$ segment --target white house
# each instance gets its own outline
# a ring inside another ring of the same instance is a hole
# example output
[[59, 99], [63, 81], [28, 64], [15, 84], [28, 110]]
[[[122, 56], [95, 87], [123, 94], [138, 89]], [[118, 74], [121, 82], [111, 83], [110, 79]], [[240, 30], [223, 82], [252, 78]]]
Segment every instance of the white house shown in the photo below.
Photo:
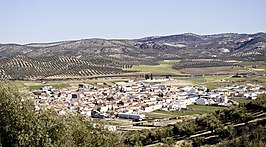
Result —
[[171, 111], [179, 110], [183, 108], [183, 109], [188, 107], [187, 106], [187, 105], [186, 101], [179, 101], [172, 103], [168, 105], [168, 110]]
[[214, 103], [214, 101], [210, 99], [200, 98], [198, 99], [197, 99], [195, 104], [200, 105], [210, 105]]
[[187, 101], [187, 105], [191, 105], [196, 103], [196, 100], [199, 98], [197, 97], [189, 97], [188, 99], [187, 97], [186, 103]]
[[186, 100], [188, 106], [189, 105], [190, 105], [195, 103], [199, 96], [197, 94], [191, 93], [189, 94], [187, 94], [187, 102]]
[[193, 86], [191, 85], [187, 85], [189, 86], [186, 86], [182, 88], [180, 89], [184, 91], [189, 91], [193, 89]]
[[257, 94], [255, 93], [246, 93], [245, 92], [244, 97], [252, 99], [256, 99], [257, 98]]
[[226, 96], [222, 96], [217, 98], [216, 97], [216, 102], [220, 103], [224, 103], [224, 104], [228, 103], [228, 97]]

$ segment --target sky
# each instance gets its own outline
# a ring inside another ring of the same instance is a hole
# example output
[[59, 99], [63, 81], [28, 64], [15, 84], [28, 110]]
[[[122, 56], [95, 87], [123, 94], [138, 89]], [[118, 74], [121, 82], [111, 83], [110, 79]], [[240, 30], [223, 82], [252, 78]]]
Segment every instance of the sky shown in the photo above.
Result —
[[207, 34], [228, 33], [249, 33], [266, 32], [266, 0], [0, 0], [0, 43], [16, 43], [23, 44], [37, 42], [49, 42], [90, 38], [121, 39], [133, 39], [151, 36], [157, 36], [187, 33], [195, 33], [201, 35]]

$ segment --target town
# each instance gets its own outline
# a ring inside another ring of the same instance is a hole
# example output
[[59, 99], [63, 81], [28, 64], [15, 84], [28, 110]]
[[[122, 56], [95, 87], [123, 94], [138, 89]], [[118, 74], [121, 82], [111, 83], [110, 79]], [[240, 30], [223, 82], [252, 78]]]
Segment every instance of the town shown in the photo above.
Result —
[[57, 89], [50, 86], [45, 86], [36, 91], [34, 91], [30, 97], [34, 99], [36, 111], [45, 108], [52, 108], [57, 111], [61, 116], [71, 112], [77, 112], [86, 116], [94, 118], [118, 118], [131, 119], [137, 121], [145, 119], [145, 114], [156, 110], [173, 111], [187, 110], [189, 105], [205, 105], [221, 107], [226, 107], [239, 104], [237, 102], [231, 99], [237, 97], [245, 99], [255, 99], [259, 95], [265, 93], [265, 89], [263, 86], [250, 84], [238, 86], [222, 87], [211, 90], [205, 87], [189, 85], [184, 86], [166, 85], [159, 82], [162, 81], [174, 81], [174, 79], [155, 79], [150, 81], [144, 80], [133, 80], [118, 82], [112, 85], [106, 85], [105, 83], [89, 84], [81, 83], [75, 88], [67, 88]]

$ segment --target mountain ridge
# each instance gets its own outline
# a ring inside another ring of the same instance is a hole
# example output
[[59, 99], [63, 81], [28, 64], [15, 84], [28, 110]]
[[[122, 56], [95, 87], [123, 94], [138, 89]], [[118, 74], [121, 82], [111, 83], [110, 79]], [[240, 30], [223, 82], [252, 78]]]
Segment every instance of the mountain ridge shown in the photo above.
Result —
[[[259, 55], [263, 56], [265, 53], [266, 33], [259, 32], [254, 34], [244, 34], [230, 33], [207, 35], [199, 35], [191, 33], [163, 36], [154, 36], [137, 39], [102, 39], [98, 38], [63, 41], [47, 43], [31, 43], [23, 45], [19, 44], [0, 44], [0, 52], [1, 56], [23, 55], [31, 57], [46, 56], [56, 56], [60, 55], [73, 56], [80, 56], [84, 59], [94, 56], [106, 56], [123, 58], [121, 57], [140, 58], [167, 59], [177, 58], [194, 58], [198, 56], [198, 58], [209, 58], [214, 57], [223, 58], [227, 57], [232, 58], [238, 58], [241, 60], [263, 60]], [[242, 58], [242, 54], [250, 54], [250, 58]], [[258, 58], [251, 52], [258, 52]], [[236, 57], [235, 51], [238, 53]]]
[[[42, 78], [46, 76], [69, 75], [78, 75], [76, 76], [99, 74], [119, 74], [125, 72], [120, 69], [123, 68], [129, 68], [134, 65], [151, 64], [155, 64], [161, 60], [167, 60], [171, 59], [176, 60], [199, 59], [237, 60], [242, 61], [266, 61], [266, 33], [260, 33], [253, 34], [243, 34], [231, 33], [208, 35], [200, 35], [189, 33], [165, 36], [147, 37], [139, 39], [103, 39], [97, 38], [55, 42], [47, 43], [31, 43], [23, 45], [19, 44], [0, 44], [0, 77], [15, 78]], [[58, 67], [57, 64], [66, 67], [64, 68]], [[43, 66], [47, 64], [48, 66]]]

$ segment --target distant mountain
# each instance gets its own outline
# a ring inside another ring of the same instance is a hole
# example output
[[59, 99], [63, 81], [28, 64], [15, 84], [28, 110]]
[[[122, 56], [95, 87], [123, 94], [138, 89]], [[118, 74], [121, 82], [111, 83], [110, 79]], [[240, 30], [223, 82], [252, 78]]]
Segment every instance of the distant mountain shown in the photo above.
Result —
[[50, 56], [56, 56], [60, 55], [76, 57], [87, 60], [93, 57], [111, 57], [123, 59], [153, 59], [157, 60], [164, 59], [199, 58], [236, 58], [240, 60], [264, 60], [262, 56], [265, 56], [265, 43], [266, 33], [248, 34], [239, 34], [233, 33], [209, 35], [198, 35], [189, 33], [176, 35], [148, 37], [134, 40], [117, 40], [95, 39], [87, 39], [70, 41], [66, 41], [50, 43], [35, 43], [23, 45], [15, 44], [0, 44], [0, 55], [3, 57], [9, 57], [15, 55], [24, 55], [29, 57]]
[[[34, 43], [22, 45], [18, 44], [0, 44], [0, 59], [1, 64], [7, 64], [9, 60], [22, 56], [31, 62], [35, 62], [35, 60], [40, 60], [44, 58], [56, 57], [57, 58], [63, 57], [68, 58], [72, 58], [92, 63], [96, 66], [121, 69], [121, 67], [142, 64], [155, 64], [155, 61], [166, 59], [207, 59], [205, 58], [228, 60], [234, 59], [234, 60], [257, 61], [259, 60], [266, 61], [266, 33], [246, 34], [229, 33], [209, 35], [200, 35], [189, 33], [182, 34], [165, 36], [154, 36], [138, 39], [130, 40], [122, 39], [118, 40], [110, 39], [87, 39], [77, 40], [46, 43]], [[0, 66], [0, 73], [3, 72], [7, 73], [11, 67]], [[41, 66], [38, 64], [34, 64], [34, 66]], [[55, 60], [54, 59], [55, 63], [60, 63]], [[85, 67], [83, 68], [88, 69], [89, 67]]]
[[145, 42], [149, 42], [166, 43], [176, 43], [174, 42], [183, 43], [188, 43], [199, 42], [203, 40], [204, 39], [200, 36], [195, 34], [190, 33], [186, 33], [184, 34], [176, 35], [164, 36], [158, 37], [160, 36], [154, 37], [150, 37], [139, 39], [138, 41]]

